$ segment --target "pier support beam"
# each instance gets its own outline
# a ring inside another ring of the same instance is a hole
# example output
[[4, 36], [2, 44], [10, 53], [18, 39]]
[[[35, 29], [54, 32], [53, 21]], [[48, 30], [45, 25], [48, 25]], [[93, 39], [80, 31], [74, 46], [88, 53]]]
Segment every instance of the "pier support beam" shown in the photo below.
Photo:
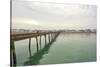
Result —
[[47, 42], [46, 41], [46, 34], [44, 35], [45, 39], [45, 46]]
[[29, 48], [31, 48], [31, 38], [29, 38]]
[[36, 42], [37, 46], [37, 53], [39, 51], [38, 40], [37, 36], [36, 38]]
[[48, 39], [50, 43], [50, 34], [48, 34]]
[[51, 32], [51, 41], [53, 38], [53, 36]]
[[41, 48], [41, 34], [40, 37], [40, 42], [39, 40], [40, 44], [40, 50]]
[[10, 56], [11, 54], [10, 59], [10, 66], [16, 66], [17, 61], [16, 60], [16, 55], [14, 42], [15, 41], [11, 40], [11, 47], [10, 52], [11, 50]]
[[31, 38], [29, 38], [29, 54], [31, 57]]

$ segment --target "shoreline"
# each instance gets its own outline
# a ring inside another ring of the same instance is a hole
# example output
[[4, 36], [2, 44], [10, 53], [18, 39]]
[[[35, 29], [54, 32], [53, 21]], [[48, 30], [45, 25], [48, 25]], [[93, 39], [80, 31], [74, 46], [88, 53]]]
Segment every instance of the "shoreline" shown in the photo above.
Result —
[[61, 34], [92, 34], [90, 33], [94, 34], [97, 34], [97, 32], [61, 32]]

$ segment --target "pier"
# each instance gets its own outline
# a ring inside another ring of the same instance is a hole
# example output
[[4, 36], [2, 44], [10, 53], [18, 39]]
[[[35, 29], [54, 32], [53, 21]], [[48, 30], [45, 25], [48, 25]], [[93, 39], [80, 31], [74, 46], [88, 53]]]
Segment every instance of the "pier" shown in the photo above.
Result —
[[[27, 45], [29, 45], [28, 49], [29, 47], [29, 54], [31, 58], [31, 40], [32, 42], [31, 38], [35, 38], [36, 40], [36, 48], [37, 48], [36, 52], [35, 56], [36, 54], [35, 58], [39, 53], [43, 52], [44, 52], [45, 49], [50, 48], [50, 46], [56, 39], [60, 32], [61, 31], [54, 31], [56, 32], [52, 31], [46, 31], [42, 32], [38, 31], [36, 32], [32, 32], [28, 33], [30, 32], [26, 33], [27, 32], [23, 33], [14, 33], [10, 35], [11, 39], [10, 40], [10, 48], [11, 46], [10, 53], [11, 51], [10, 56], [11, 54], [10, 58], [11, 62], [10, 60], [10, 66], [16, 66], [17, 62], [16, 57], [15, 45], [14, 42], [17, 41], [25, 39], [29, 39], [29, 44]], [[41, 43], [41, 37], [44, 36], [45, 45], [43, 49], [41, 49], [42, 44]], [[48, 42], [47, 43], [47, 41], [48, 41]], [[43, 53], [43, 54], [44, 54], [45, 53]], [[41, 54], [41, 56], [42, 56], [42, 55]], [[27, 63], [27, 62], [26, 61], [26, 63]]]

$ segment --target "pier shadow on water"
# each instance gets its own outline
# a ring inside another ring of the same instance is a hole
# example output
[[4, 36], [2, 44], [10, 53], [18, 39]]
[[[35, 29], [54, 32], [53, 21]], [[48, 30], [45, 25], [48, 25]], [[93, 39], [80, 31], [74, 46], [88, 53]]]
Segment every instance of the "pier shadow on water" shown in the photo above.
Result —
[[23, 66], [24, 64], [25, 66], [30, 65], [35, 65], [39, 64], [41, 59], [42, 59], [45, 54], [48, 54], [49, 50], [51, 46], [56, 40], [59, 34], [58, 34], [55, 36], [54, 37], [49, 43], [45, 44], [45, 45], [42, 49], [41, 47], [39, 51], [39, 48], [38, 51], [33, 55], [31, 55], [31, 50], [29, 49], [30, 56], [28, 61], [24, 62]]

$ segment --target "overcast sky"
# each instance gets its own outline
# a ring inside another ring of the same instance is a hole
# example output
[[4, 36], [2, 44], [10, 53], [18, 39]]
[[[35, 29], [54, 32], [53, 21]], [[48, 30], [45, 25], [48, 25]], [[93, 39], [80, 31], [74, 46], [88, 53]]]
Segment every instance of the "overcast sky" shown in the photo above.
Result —
[[45, 2], [29, 1], [12, 1], [12, 27], [15, 28], [22, 28], [33, 29], [37, 28], [40, 29], [44, 28], [48, 29], [52, 28], [57, 29], [85, 29], [89, 28], [92, 29], [96, 29], [97, 7], [94, 5], [88, 5], [80, 4], [66, 3], [62, 4], [64, 3], [57, 3]]

